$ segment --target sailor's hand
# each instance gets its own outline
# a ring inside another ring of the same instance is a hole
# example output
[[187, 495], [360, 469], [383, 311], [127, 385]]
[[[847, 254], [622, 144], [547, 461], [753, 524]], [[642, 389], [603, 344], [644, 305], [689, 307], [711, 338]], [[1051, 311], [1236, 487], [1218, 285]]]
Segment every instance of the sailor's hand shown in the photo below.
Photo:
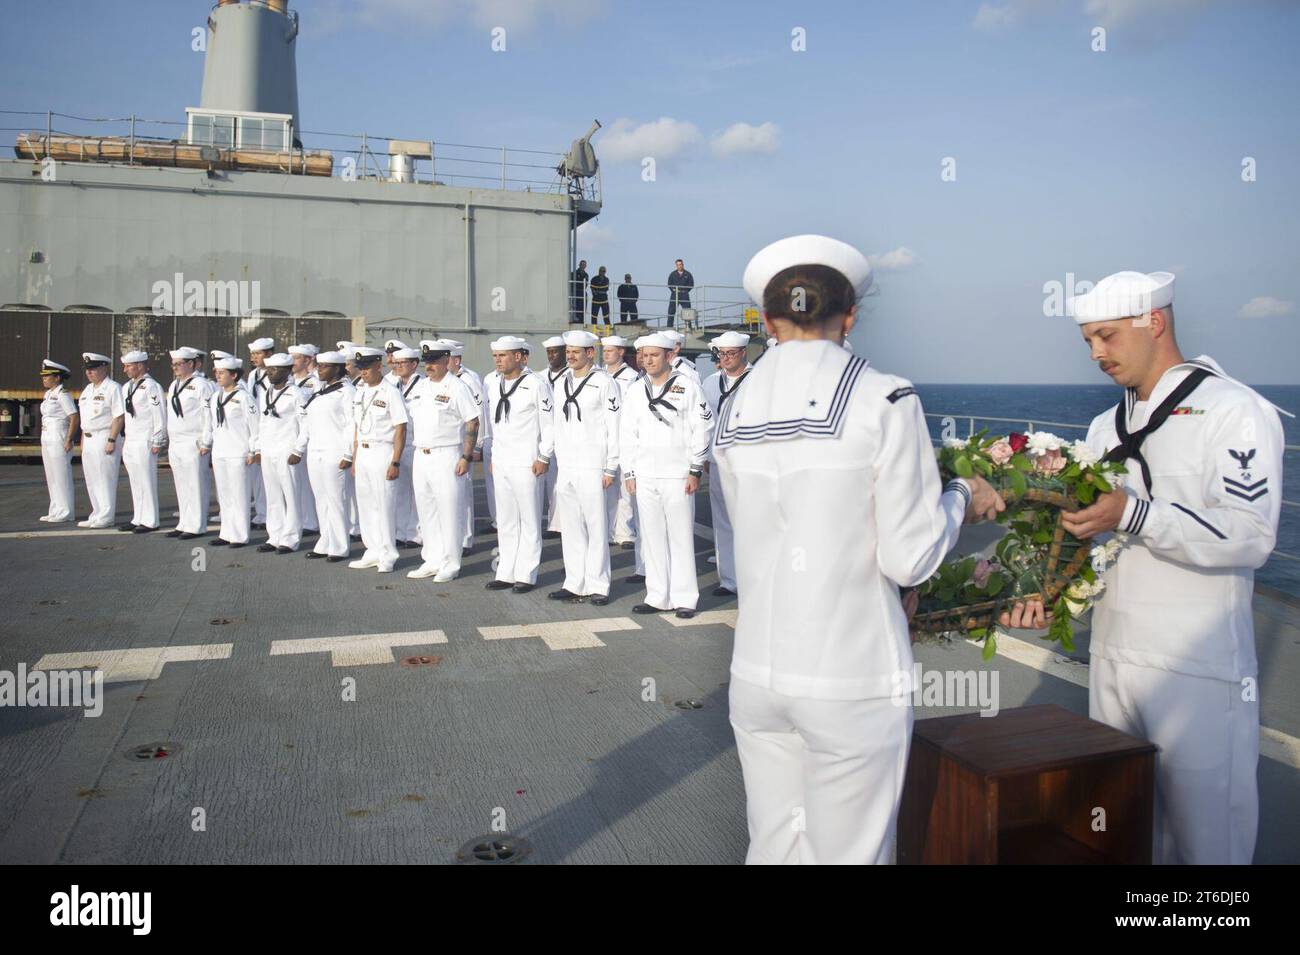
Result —
[[151, 454], [156, 456], [160, 454], [162, 449], [158, 446], [154, 446], [150, 448]]
[[688, 475], [685, 486], [685, 491], [687, 495], [692, 495], [699, 489], [700, 483], [700, 477], [695, 475]]
[[260, 451], [254, 455], [254, 464], [261, 465], [261, 456]]
[[1098, 534], [1114, 530], [1118, 527], [1128, 503], [1128, 496], [1123, 489], [1117, 488], [1102, 495], [1089, 507], [1073, 512], [1062, 511], [1061, 516], [1061, 523], [1065, 530], [1079, 539], [1088, 539]]
[[400, 466], [396, 463], [390, 463], [386, 471], [386, 481], [395, 481], [398, 479], [400, 472]]
[[919, 605], [919, 590], [912, 588], [904, 591], [901, 596], [901, 602], [907, 618], [909, 621], [914, 617]]
[[602, 486], [604, 489], [608, 489], [613, 486], [615, 479], [612, 475], [604, 474], [602, 477]]
[[532, 464], [532, 471], [535, 477], [542, 477], [548, 470], [548, 462], [537, 460]]
[[1044, 629], [1052, 619], [1053, 613], [1046, 611], [1042, 600], [1038, 598], [1033, 598], [1025, 601], [1017, 601], [1009, 612], [1004, 611], [1001, 615], [999, 621], [1001, 626], [1013, 629]]
[[1005, 511], [1006, 505], [1001, 495], [983, 478], [977, 475], [969, 478], [964, 478], [971, 490], [971, 499], [966, 511], [965, 522], [970, 523], [995, 519], [998, 513]]
[[200, 446], [198, 452], [200, 456], [205, 456], [210, 453], [210, 449], [206, 447]]
[[635, 478], [629, 478], [625, 480], [625, 486], [629, 494], [635, 495], [636, 491], [636, 482]]
[[254, 455], [250, 453], [245, 456], [246, 465], [253, 465]]
[[344, 471], [348, 470], [352, 465], [352, 460], [345, 458], [340, 460], [338, 467], [339, 470]]
[[69, 441], [65, 441], [64, 446], [65, 453], [69, 453], [72, 452], [74, 446], [73, 442]]
[[301, 457], [295, 453], [291, 453], [288, 458], [288, 464], [292, 466], [297, 464], [301, 462]]
[[464, 476], [468, 473], [469, 465], [465, 460], [463, 456], [457, 462], [454, 469], [454, 472], [457, 477]]

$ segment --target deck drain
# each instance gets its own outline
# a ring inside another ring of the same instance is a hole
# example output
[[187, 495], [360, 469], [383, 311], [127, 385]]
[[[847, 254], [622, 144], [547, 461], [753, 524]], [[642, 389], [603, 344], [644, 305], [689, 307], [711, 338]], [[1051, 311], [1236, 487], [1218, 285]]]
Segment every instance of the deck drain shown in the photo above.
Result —
[[396, 589], [394, 585], [386, 584], [377, 585], [375, 589], [377, 590], [388, 591]]
[[401, 660], [401, 665], [405, 667], [410, 667], [433, 666], [441, 663], [443, 657], [434, 655], [428, 656], [420, 655], [418, 656], [411, 656]]
[[133, 761], [148, 761], [165, 759], [177, 753], [181, 748], [179, 744], [168, 742], [162, 742], [138, 746], [128, 750], [124, 753], [125, 757]]
[[225, 618], [215, 618], [210, 621], [210, 625], [217, 626], [221, 626], [230, 624], [232, 620]]
[[45, 599], [37, 601], [37, 606], [50, 606], [59, 605], [60, 601], [56, 599]]
[[703, 708], [703, 704], [697, 700], [679, 700], [674, 703], [675, 707], [682, 710], [695, 710]]
[[456, 861], [461, 864], [478, 865], [513, 864], [519, 862], [532, 853], [532, 847], [524, 838], [502, 833], [482, 837], [469, 841], [456, 852]]

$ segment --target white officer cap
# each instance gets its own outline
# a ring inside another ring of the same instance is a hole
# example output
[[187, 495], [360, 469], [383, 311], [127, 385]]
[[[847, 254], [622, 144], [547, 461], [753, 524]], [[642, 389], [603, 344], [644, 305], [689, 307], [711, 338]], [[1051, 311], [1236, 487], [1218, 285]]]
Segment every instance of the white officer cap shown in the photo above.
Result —
[[45, 358], [42, 363], [41, 374], [70, 374], [70, 369], [59, 363]]
[[274, 340], [267, 337], [262, 337], [248, 343], [247, 347], [250, 352], [259, 351], [272, 352], [274, 349]]
[[297, 355], [309, 357], [316, 357], [319, 350], [314, 344], [306, 343], [302, 344], [296, 344], [289, 347], [287, 352], [291, 355]]
[[665, 329], [658, 333], [673, 342], [672, 347], [677, 347], [684, 343], [685, 339], [685, 335], [672, 329]]
[[200, 354], [198, 351], [188, 346], [182, 346], [179, 348], [169, 352], [171, 360], [180, 360], [191, 361], [197, 359]]
[[212, 350], [210, 354], [214, 361], [217, 360], [232, 357], [231, 353], [219, 350]]
[[390, 354], [398, 350], [404, 349], [408, 347], [405, 343], [400, 340], [394, 339], [390, 339], [385, 342], [384, 351]]
[[[441, 348], [446, 350], [453, 356], [463, 356], [464, 346], [460, 341], [441, 337], [438, 341]], [[520, 347], [526, 348], [526, 344]]]
[[275, 353], [265, 359], [264, 364], [268, 367], [288, 367], [292, 365], [292, 359], [290, 355], [286, 353]]
[[353, 347], [352, 355], [354, 363], [359, 365], [372, 363], [384, 357], [384, 351], [378, 348], [357, 345]]
[[615, 335], [610, 335], [600, 339], [602, 347], [625, 347], [630, 343], [621, 336]]
[[494, 352], [499, 352], [521, 350], [527, 350], [527, 343], [523, 338], [515, 336], [503, 336], [490, 343], [490, 350]]
[[592, 333], [584, 330], [571, 330], [564, 333], [561, 338], [565, 345], [582, 348], [595, 347], [599, 341], [598, 337]]
[[440, 340], [436, 339], [425, 339], [418, 342], [418, 347], [421, 351], [434, 350], [440, 350]]
[[345, 355], [338, 351], [327, 351], [316, 354], [316, 360], [318, 365], [322, 364], [339, 365], [346, 364], [347, 359]]
[[713, 339], [710, 343], [711, 348], [742, 348], [748, 346], [750, 339], [748, 334], [732, 331], [728, 331]]
[[214, 368], [231, 371], [237, 371], [241, 369], [243, 365], [243, 360], [232, 356], [217, 359], [214, 363]]
[[848, 244], [825, 236], [808, 234], [785, 238], [770, 244], [755, 254], [746, 267], [742, 281], [745, 291], [753, 301], [762, 304], [767, 286], [774, 276], [788, 268], [800, 265], [824, 265], [841, 273], [851, 284], [859, 298], [871, 287], [873, 278], [871, 266], [863, 254]]
[[1131, 271], [1122, 271], [1101, 279], [1091, 291], [1067, 300], [1066, 311], [1079, 325], [1125, 318], [1140, 317], [1173, 303], [1175, 275], [1168, 272], [1143, 273]]
[[423, 359], [426, 363], [441, 358], [450, 356], [451, 351], [446, 342], [446, 341], [439, 339], [433, 340], [421, 340], [420, 346]]
[[552, 336], [542, 341], [543, 348], [562, 347], [566, 346], [563, 336]]
[[96, 367], [107, 364], [111, 364], [111, 360], [106, 356], [96, 353], [91, 353], [82, 353], [83, 365], [88, 368], [92, 367]]
[[348, 340], [341, 340], [336, 343], [336, 349], [340, 352], [349, 355], [354, 351], [357, 346], [357, 344]]
[[637, 338], [635, 344], [635, 348], [639, 350], [646, 347], [656, 347], [670, 350], [676, 347], [676, 343], [663, 332], [658, 332]]
[[391, 357], [395, 360], [413, 360], [418, 361], [421, 356], [421, 352], [415, 348], [404, 347], [393, 352]]
[[122, 355], [120, 360], [122, 364], [135, 363], [142, 363], [148, 361], [148, 354], [143, 351], [135, 350]]

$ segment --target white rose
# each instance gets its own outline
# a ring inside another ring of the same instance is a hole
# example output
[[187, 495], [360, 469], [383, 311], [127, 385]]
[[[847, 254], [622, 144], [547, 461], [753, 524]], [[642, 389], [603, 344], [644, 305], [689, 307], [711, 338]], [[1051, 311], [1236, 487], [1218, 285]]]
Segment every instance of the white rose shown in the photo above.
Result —
[[966, 448], [968, 444], [968, 439], [944, 438], [943, 441], [943, 446], [946, 448]]
[[1049, 432], [1037, 431], [1028, 436], [1027, 449], [1031, 455], [1040, 455], [1050, 451], [1059, 450], [1065, 443], [1062, 438]]
[[1070, 447], [1069, 454], [1073, 461], [1077, 463], [1082, 467], [1087, 467], [1096, 463], [1100, 460], [1100, 456], [1084, 441], [1074, 441]]

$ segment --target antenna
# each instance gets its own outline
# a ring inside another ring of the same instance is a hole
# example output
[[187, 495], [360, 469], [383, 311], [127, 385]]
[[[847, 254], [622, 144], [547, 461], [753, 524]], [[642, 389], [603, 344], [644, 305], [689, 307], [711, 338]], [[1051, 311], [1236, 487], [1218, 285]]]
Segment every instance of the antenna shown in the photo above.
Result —
[[569, 151], [556, 169], [557, 173], [568, 181], [570, 192], [581, 193], [581, 180], [597, 174], [599, 163], [590, 140], [601, 127], [599, 120], [593, 120], [592, 128], [581, 138], [574, 140]]

